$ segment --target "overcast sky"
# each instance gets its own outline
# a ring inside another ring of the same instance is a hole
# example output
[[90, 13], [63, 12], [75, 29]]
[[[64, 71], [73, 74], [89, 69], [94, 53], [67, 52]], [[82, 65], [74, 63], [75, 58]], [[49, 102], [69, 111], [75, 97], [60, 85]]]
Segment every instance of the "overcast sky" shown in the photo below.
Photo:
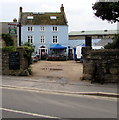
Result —
[[97, 1], [95, 0], [0, 0], [0, 8], [2, 13], [2, 17], [0, 17], [0, 22], [9, 22], [13, 20], [13, 18], [17, 18], [18, 20], [19, 12], [19, 7], [22, 6], [23, 8], [23, 12], [60, 12], [60, 7], [62, 3], [64, 5], [64, 9], [67, 17], [69, 28], [69, 32], [72, 31], [92, 30], [116, 30], [117, 28], [117, 24], [112, 24], [106, 21], [103, 21], [95, 16], [94, 13], [94, 11], [92, 9], [92, 4], [93, 4]]

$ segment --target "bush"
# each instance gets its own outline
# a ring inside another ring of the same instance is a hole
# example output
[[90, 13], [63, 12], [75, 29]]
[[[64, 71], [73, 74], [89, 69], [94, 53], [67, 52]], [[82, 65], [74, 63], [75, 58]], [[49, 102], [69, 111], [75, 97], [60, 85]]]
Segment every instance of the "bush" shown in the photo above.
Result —
[[31, 56], [34, 51], [35, 46], [34, 46], [28, 42], [27, 42], [21, 47], [25, 48], [25, 55], [28, 59], [28, 63], [29, 65], [32, 64], [32, 60]]
[[2, 38], [5, 42], [6, 46], [13, 46], [14, 45], [14, 41], [10, 35], [11, 34], [6, 33], [2, 33]]
[[34, 52], [35, 46], [34, 46], [28, 42], [25, 42], [23, 46], [26, 47], [28, 47], [33, 50], [31, 51]]
[[12, 46], [7, 46], [1, 49], [3, 50], [1, 51], [6, 52], [12, 52], [16, 51], [16, 47]]
[[29, 66], [32, 62], [32, 58], [31, 57], [33, 50], [33, 48], [29, 46], [23, 46], [17, 47], [11, 46], [7, 46], [2, 48], [2, 52], [9, 52], [7, 53], [12, 52], [18, 51], [17, 50], [17, 48], [21, 48], [24, 49], [24, 55], [28, 60], [28, 62]]
[[31, 57], [32, 53], [34, 50], [32, 47], [28, 46], [21, 46], [17, 48], [23, 48], [25, 52], [24, 55], [26, 58], [27, 56], [29, 66], [32, 62], [32, 58]]

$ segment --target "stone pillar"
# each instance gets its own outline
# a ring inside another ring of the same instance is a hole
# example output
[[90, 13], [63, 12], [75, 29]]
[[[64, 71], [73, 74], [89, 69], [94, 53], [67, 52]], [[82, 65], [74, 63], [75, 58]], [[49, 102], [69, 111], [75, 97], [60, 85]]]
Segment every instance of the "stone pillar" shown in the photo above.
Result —
[[20, 57], [20, 69], [24, 69], [23, 70], [28, 68], [29, 64], [28, 66], [28, 61], [26, 57], [25, 56], [25, 50], [22, 48], [17, 48], [18, 53], [19, 51]]
[[91, 47], [92, 47], [92, 37], [90, 36], [86, 36], [85, 39], [85, 45]]
[[85, 46], [87, 47], [82, 47], [82, 52], [81, 52], [83, 56], [83, 59], [87, 59], [87, 58], [90, 54], [90, 52], [92, 48], [89, 46]]
[[83, 62], [83, 79], [91, 80], [93, 77], [93, 70], [94, 72], [93, 68], [94, 70], [93, 63], [91, 60], [90, 55], [91, 47], [87, 46], [88, 47], [84, 47], [82, 48]]

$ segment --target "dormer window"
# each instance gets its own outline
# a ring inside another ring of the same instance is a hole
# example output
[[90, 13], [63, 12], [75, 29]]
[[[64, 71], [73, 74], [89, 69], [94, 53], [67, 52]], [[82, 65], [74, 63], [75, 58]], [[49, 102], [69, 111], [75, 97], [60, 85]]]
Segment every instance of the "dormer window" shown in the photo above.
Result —
[[58, 18], [55, 16], [50, 16], [50, 19], [54, 20]]
[[33, 17], [34, 16], [27, 16], [27, 19], [31, 19], [32, 21]]

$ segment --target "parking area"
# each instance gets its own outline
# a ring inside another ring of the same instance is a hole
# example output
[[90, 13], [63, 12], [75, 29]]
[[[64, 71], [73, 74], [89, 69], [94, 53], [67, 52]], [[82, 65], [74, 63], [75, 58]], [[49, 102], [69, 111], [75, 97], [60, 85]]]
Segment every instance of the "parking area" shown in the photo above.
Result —
[[39, 79], [43, 78], [47, 78], [51, 80], [61, 79], [62, 80], [76, 81], [80, 81], [81, 76], [82, 78], [83, 67], [82, 63], [77, 62], [73, 61], [39, 61], [37, 62], [32, 64], [31, 66], [33, 73], [31, 77], [32, 78]]

